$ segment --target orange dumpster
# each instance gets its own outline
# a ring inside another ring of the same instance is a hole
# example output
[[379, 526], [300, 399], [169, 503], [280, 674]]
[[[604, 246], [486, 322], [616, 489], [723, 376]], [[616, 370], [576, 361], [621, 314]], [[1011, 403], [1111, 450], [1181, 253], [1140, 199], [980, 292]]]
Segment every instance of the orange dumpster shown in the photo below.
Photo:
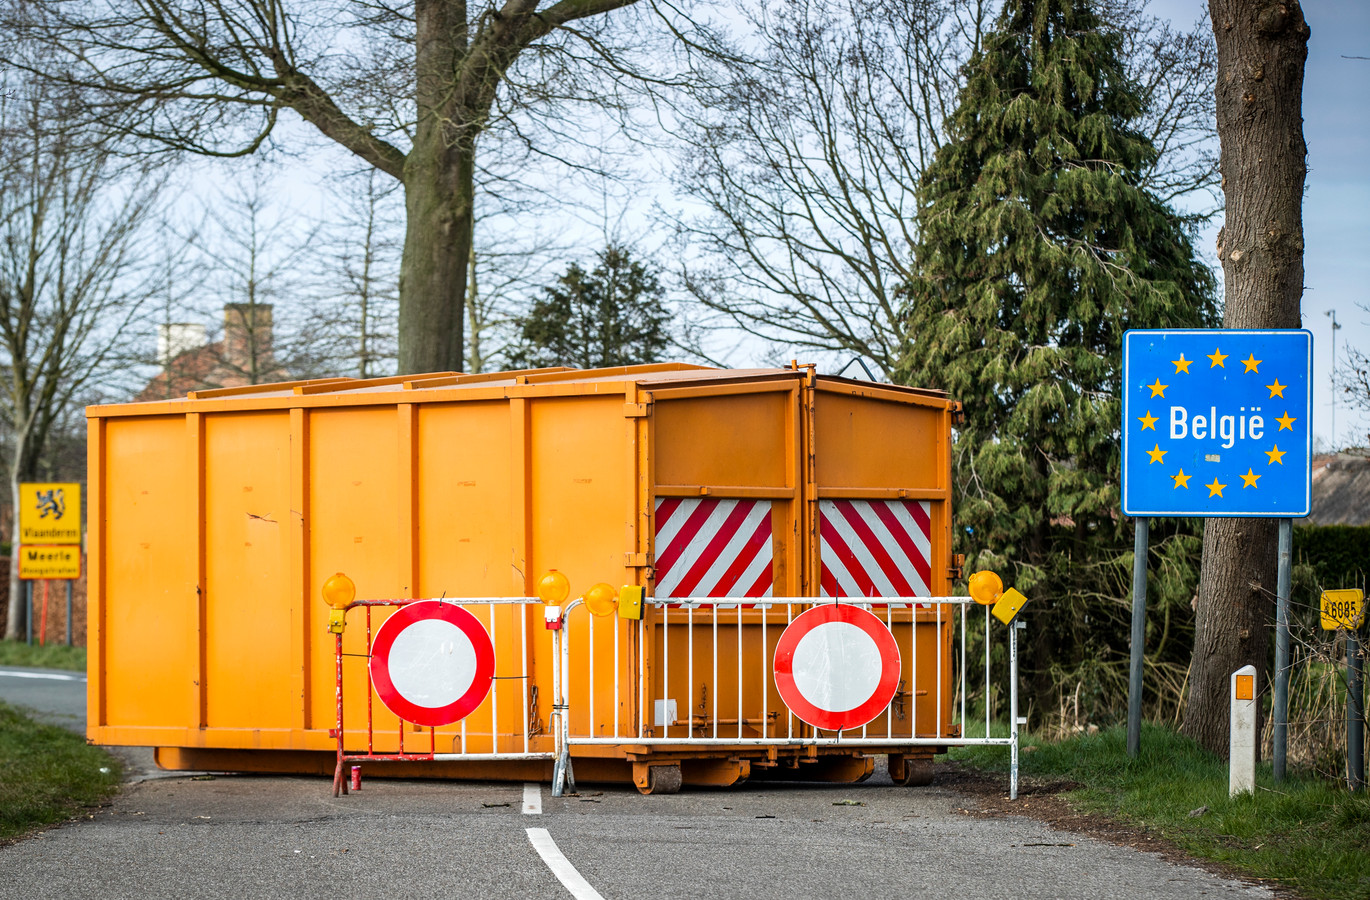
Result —
[[[817, 375], [812, 367], [739, 370], [663, 364], [596, 370], [563, 369], [286, 383], [193, 392], [181, 399], [89, 407], [89, 738], [101, 744], [151, 746], [166, 768], [326, 773], [335, 768], [335, 662], [346, 680], [344, 745], [359, 752], [391, 753], [404, 741], [433, 751], [431, 761], [375, 763], [378, 773], [533, 780], [550, 778], [559, 744], [557, 714], [580, 779], [633, 780], [645, 791], [765, 776], [856, 781], [870, 772], [874, 754], [888, 753], [897, 780], [961, 734], [953, 643], [966, 608], [938, 605], [959, 573], [951, 552], [950, 439], [957, 404], [940, 393]], [[445, 598], [465, 605], [491, 634], [495, 658], [492, 696], [460, 723], [429, 729], [403, 722], [377, 701], [365, 678], [371, 636], [393, 609], [351, 609], [337, 659], [321, 587], [334, 572], [346, 572], [361, 598]], [[846, 598], [871, 609], [900, 644], [895, 698], [857, 732], [827, 733], [788, 709], [771, 673], [775, 648], [788, 623], [819, 598]], [[595, 617], [581, 604], [565, 615], [566, 668], [561, 671], [535, 586], [549, 568], [565, 573], [574, 599], [599, 582], [644, 589], [642, 613]]]

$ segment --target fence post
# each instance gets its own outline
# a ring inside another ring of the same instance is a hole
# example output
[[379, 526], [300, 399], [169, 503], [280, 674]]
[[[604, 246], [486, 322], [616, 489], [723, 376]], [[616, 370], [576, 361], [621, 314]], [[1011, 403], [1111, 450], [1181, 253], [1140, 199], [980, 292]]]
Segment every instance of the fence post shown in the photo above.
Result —
[[1348, 757], [1348, 787], [1352, 792], [1363, 791], [1366, 785], [1364, 751], [1365, 714], [1363, 690], [1363, 668], [1357, 631], [1351, 628], [1347, 633], [1347, 735]]

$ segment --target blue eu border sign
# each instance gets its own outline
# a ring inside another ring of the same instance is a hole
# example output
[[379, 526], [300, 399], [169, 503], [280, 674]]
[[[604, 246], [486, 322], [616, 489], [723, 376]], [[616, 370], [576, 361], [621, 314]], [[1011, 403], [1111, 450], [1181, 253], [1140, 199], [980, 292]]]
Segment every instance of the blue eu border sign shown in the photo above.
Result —
[[1122, 509], [1125, 515], [1137, 517], [1303, 517], [1311, 510], [1311, 433], [1312, 334], [1306, 330], [1131, 330], [1123, 337]]

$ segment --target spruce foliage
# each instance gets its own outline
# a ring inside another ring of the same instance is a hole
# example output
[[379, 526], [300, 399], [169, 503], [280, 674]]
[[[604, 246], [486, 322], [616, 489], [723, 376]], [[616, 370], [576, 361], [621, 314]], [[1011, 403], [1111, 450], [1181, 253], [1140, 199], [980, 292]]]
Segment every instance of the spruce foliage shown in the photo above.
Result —
[[[899, 376], [907, 384], [944, 389], [965, 405], [954, 453], [958, 542], [972, 568], [993, 568], [1033, 599], [1026, 663], [1037, 708], [1058, 709], [1061, 689], [1082, 691], [1087, 708], [1116, 710], [1119, 689], [1125, 697], [1131, 529], [1119, 514], [1121, 336], [1128, 328], [1201, 327], [1216, 324], [1214, 279], [1194, 253], [1185, 219], [1139, 187], [1140, 175], [1157, 151], [1133, 126], [1144, 102], [1119, 61], [1120, 42], [1085, 0], [1007, 0], [996, 25], [966, 68], [966, 81], [944, 143], [920, 182], [915, 273], [903, 290], [907, 341]], [[1171, 520], [1152, 530], [1152, 602], [1185, 615], [1197, 573], [1197, 545], [1191, 526]], [[1172, 610], [1164, 607], [1167, 635]]]
[[664, 305], [664, 290], [655, 271], [633, 257], [626, 248], [612, 244], [596, 255], [598, 264], [590, 273], [574, 262], [519, 321], [519, 341], [509, 355], [509, 364], [516, 368], [555, 366], [590, 368], [659, 362], [669, 343], [669, 314]]

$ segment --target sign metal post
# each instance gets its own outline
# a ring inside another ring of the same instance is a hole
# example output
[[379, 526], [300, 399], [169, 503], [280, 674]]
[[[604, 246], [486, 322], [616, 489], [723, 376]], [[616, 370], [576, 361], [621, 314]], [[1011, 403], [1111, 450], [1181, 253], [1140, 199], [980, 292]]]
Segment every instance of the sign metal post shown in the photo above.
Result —
[[1128, 331], [1123, 336], [1122, 513], [1137, 518], [1134, 571], [1128, 718], [1128, 753], [1134, 757], [1139, 749], [1143, 649], [1145, 634], [1146, 517], [1280, 518], [1274, 723], [1276, 780], [1283, 778], [1287, 718], [1291, 518], [1306, 516], [1311, 508], [1312, 334], [1306, 330], [1181, 329]]

